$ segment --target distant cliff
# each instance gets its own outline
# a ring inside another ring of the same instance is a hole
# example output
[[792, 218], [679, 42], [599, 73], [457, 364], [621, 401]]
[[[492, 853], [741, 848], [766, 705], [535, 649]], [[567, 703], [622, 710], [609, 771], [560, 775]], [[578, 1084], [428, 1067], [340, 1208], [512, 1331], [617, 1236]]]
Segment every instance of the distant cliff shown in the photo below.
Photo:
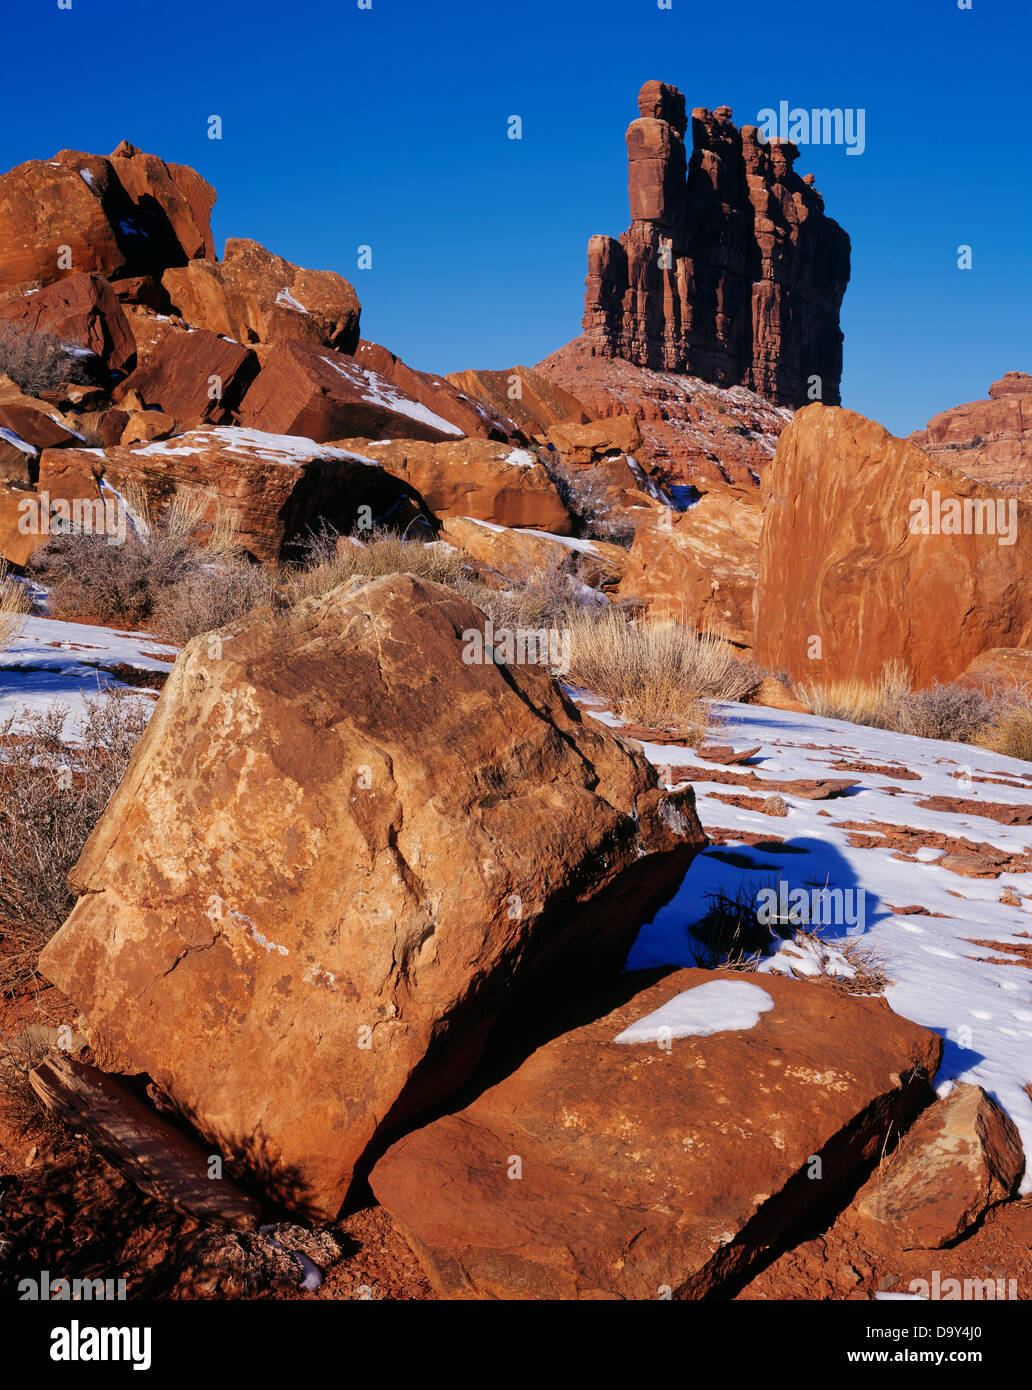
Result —
[[595, 355], [624, 358], [640, 366], [694, 375], [722, 386], [743, 384], [778, 404], [797, 406], [814, 399], [837, 405], [843, 355], [838, 313], [849, 277], [850, 238], [825, 212], [811, 175], [801, 177], [791, 168], [799, 150], [788, 141], [762, 141], [755, 126], [735, 127], [728, 107], [692, 111], [692, 152], [689, 160], [685, 147], [687, 120], [684, 95], [668, 84], [650, 80], [638, 97], [640, 116], [627, 129], [631, 226], [620, 238], [591, 237], [583, 329]]

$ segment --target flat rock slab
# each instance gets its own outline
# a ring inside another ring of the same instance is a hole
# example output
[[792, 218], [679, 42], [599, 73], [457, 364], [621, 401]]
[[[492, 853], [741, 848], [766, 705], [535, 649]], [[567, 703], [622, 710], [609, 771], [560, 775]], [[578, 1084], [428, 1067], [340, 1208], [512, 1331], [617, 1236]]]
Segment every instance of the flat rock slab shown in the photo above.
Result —
[[439, 1119], [396, 1143], [372, 1170], [372, 1190], [409, 1240], [439, 1294], [458, 1299], [612, 1299], [699, 1298], [718, 1289], [777, 1240], [794, 1218], [878, 1153], [891, 1123], [898, 1129], [930, 1096], [924, 1079], [938, 1068], [943, 1044], [937, 1036], [894, 1014], [883, 999], [853, 997], [774, 976], [691, 969], [672, 973], [599, 1017], [548, 1042], [462, 1111]]

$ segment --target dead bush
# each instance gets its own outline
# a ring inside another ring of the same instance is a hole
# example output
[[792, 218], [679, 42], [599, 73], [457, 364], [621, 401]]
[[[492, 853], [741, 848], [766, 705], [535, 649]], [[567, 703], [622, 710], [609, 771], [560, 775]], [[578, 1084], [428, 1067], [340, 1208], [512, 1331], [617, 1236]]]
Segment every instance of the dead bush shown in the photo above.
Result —
[[71, 532], [53, 538], [32, 560], [29, 571], [49, 589], [49, 611], [52, 616], [154, 631], [156, 635], [180, 644], [201, 633], [235, 622], [254, 608], [270, 601], [274, 593], [273, 577], [244, 558], [237, 546], [235, 518], [219, 513], [213, 522], [203, 521], [209, 506], [206, 497], [175, 494], [155, 519], [142, 496], [133, 497], [123, 509], [124, 540], [93, 532]]
[[3, 924], [0, 946], [0, 991], [6, 992], [34, 978], [39, 951], [67, 915], [74, 901], [65, 879], [123, 775], [150, 713], [149, 702], [120, 687], [109, 688], [86, 700], [74, 743], [63, 733], [69, 711], [56, 703], [44, 712], [27, 710], [0, 723], [0, 920]]
[[64, 384], [102, 385], [102, 365], [95, 356], [50, 334], [28, 332], [8, 323], [0, 327], [0, 373], [6, 374], [27, 394], [37, 396], [42, 392], [56, 389]]
[[539, 456], [573, 522], [576, 534], [583, 538], [603, 540], [629, 548], [634, 539], [635, 523], [626, 516], [614, 511], [605, 479], [589, 466], [581, 467], [565, 465], [557, 454], [550, 450], [542, 452]]

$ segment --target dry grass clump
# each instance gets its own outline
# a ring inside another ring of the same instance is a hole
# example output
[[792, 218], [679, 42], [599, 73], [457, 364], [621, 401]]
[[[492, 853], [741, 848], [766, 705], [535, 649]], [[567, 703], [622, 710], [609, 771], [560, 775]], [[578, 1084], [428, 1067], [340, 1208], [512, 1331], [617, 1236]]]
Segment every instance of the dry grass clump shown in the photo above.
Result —
[[203, 632], [228, 625], [273, 599], [274, 579], [263, 568], [247, 561], [238, 545], [236, 516], [220, 509], [213, 521], [204, 520], [210, 504], [205, 494], [175, 493], [155, 517], [144, 494], [128, 490], [125, 504], [119, 503], [120, 520], [125, 526], [124, 541], [94, 532], [72, 532], [54, 538], [34, 557], [30, 569], [50, 589], [49, 610], [53, 616], [140, 628], [144, 626], [173, 642], [182, 643]]
[[31, 609], [31, 600], [25, 588], [9, 575], [7, 561], [0, 558], [0, 650], [6, 649], [20, 633], [26, 615]]
[[[847, 993], [861, 995], [881, 994], [894, 981], [888, 976], [885, 960], [875, 949], [853, 939], [830, 946], [815, 932], [798, 928], [793, 934], [792, 941], [807, 949], [811, 960], [819, 967], [816, 973], [792, 972], [796, 978], [829, 983]], [[850, 976], [839, 973], [836, 968], [843, 963], [853, 972]]]
[[722, 888], [705, 896], [709, 905], [706, 915], [688, 928], [696, 964], [705, 969], [733, 969], [746, 972], [755, 970], [776, 939], [772, 925], [761, 923], [758, 918], [758, 895], [763, 888], [777, 889], [772, 880], [761, 884], [743, 881], [731, 889]]
[[614, 511], [606, 480], [592, 468], [566, 464], [552, 451], [543, 451], [539, 456], [574, 524], [576, 534], [580, 537], [603, 540], [629, 548], [634, 538], [635, 522], [626, 515]]
[[718, 637], [678, 623], [646, 621], [627, 622], [621, 613], [610, 608], [596, 615], [579, 615], [572, 624], [571, 680], [606, 699], [623, 719], [656, 726], [698, 727], [706, 724], [705, 700], [736, 700], [756, 683], [756, 670], [736, 657], [732, 648]]
[[73, 1136], [72, 1132], [60, 1118], [44, 1106], [32, 1088], [29, 1078], [30, 1071], [59, 1051], [28, 1029], [17, 1038], [0, 1040], [0, 1116], [22, 1139], [31, 1138], [45, 1148], [63, 1147]]
[[934, 683], [926, 689], [913, 691], [909, 674], [899, 662], [886, 663], [880, 676], [874, 680], [851, 679], [825, 683], [803, 681], [799, 686], [800, 698], [809, 703], [815, 715], [924, 738], [958, 742], [975, 742], [1000, 716], [1000, 700], [979, 688], [953, 683]]
[[65, 384], [94, 384], [101, 380], [103, 364], [94, 355], [66, 342], [51, 334], [27, 331], [11, 324], [0, 327], [0, 374], [6, 374], [26, 393], [37, 396], [42, 392], [56, 389]]
[[68, 710], [54, 704], [45, 712], [26, 711], [0, 723], [0, 923], [0, 992], [6, 993], [34, 979], [39, 952], [75, 903], [65, 880], [124, 773], [150, 713], [148, 702], [122, 688], [112, 688], [87, 701], [78, 728], [79, 744], [69, 744], [62, 731]]
[[1026, 694], [1014, 694], [1007, 699], [991, 721], [980, 730], [973, 741], [979, 746], [1010, 757], [1032, 762], [1032, 702]]
[[789, 807], [784, 797], [778, 794], [766, 796], [760, 808], [762, 814], [778, 817], [786, 817], [789, 813]]
[[846, 679], [828, 682], [806, 681], [797, 684], [799, 698], [810, 706], [815, 715], [878, 728], [892, 728], [892, 714], [911, 687], [909, 673], [899, 662], [887, 662], [878, 678], [874, 680]]
[[459, 551], [443, 543], [422, 541], [379, 527], [355, 536], [343, 537], [325, 525], [308, 540], [301, 563], [289, 572], [284, 594], [289, 605], [324, 594], [356, 576], [375, 578], [407, 572], [421, 579], [454, 587], [471, 580], [475, 572], [468, 559]]
[[356, 577], [374, 578], [403, 573], [451, 588], [477, 606], [500, 628], [527, 629], [564, 625], [577, 600], [571, 573], [573, 556], [544, 565], [528, 566], [504, 588], [493, 588], [479, 580], [477, 569], [461, 551], [443, 542], [426, 542], [381, 528], [344, 538], [325, 526], [308, 541], [302, 563], [289, 573], [285, 587], [286, 603], [291, 606], [307, 598], [319, 596]]

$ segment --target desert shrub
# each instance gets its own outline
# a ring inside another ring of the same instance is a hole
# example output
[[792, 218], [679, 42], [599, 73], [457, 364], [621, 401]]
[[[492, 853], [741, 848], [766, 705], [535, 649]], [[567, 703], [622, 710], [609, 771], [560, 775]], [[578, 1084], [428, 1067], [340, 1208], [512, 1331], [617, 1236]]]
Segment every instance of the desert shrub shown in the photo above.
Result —
[[814, 715], [873, 727], [891, 728], [901, 701], [910, 689], [909, 673], [898, 663], [887, 663], [878, 678], [873, 680], [847, 679], [829, 682], [801, 682], [798, 687], [800, 699], [809, 704]]
[[732, 648], [714, 635], [698, 633], [694, 628], [681, 624], [644, 621], [627, 622], [620, 612], [608, 609], [595, 615], [581, 614], [572, 625], [571, 679], [610, 702], [618, 714], [629, 720], [654, 725], [673, 724], [687, 731], [704, 732], [707, 717], [703, 702], [711, 699], [736, 700], [757, 682], [755, 669], [735, 656]]
[[90, 532], [70, 532], [53, 538], [31, 561], [31, 573], [49, 588], [49, 611], [53, 616], [148, 629], [172, 642], [184, 642], [200, 633], [230, 624], [270, 600], [274, 592], [274, 579], [242, 556], [235, 540], [235, 519], [220, 513], [212, 524], [202, 523], [208, 499], [175, 494], [155, 519], [142, 495], [132, 498], [127, 509], [125, 539], [116, 543], [106, 535]]
[[930, 688], [905, 693], [899, 701], [894, 726], [898, 731], [920, 737], [962, 742], [968, 741], [990, 722], [996, 712], [995, 702], [982, 689], [955, 684], [941, 684], [936, 682]]
[[786, 817], [789, 813], [789, 808], [785, 798], [778, 794], [766, 796], [760, 808], [763, 814], [778, 817]]
[[565, 465], [556, 453], [548, 451], [541, 455], [542, 462], [573, 522], [575, 531], [579, 537], [604, 540], [626, 547], [632, 545], [636, 524], [625, 515], [614, 513], [604, 478], [589, 467], [578, 467]]
[[154, 631], [170, 642], [182, 645], [198, 634], [228, 627], [253, 611], [275, 602], [275, 580], [262, 566], [240, 561], [195, 568], [177, 583], [156, 592], [148, 622]]
[[100, 365], [94, 356], [47, 333], [31, 333], [9, 324], [0, 327], [0, 373], [5, 373], [25, 392], [34, 396], [67, 383], [84, 384], [99, 384]]
[[799, 684], [800, 698], [809, 703], [814, 714], [919, 737], [959, 742], [975, 742], [1000, 719], [1003, 703], [998, 695], [988, 694], [980, 688], [951, 683], [935, 683], [923, 690], [913, 691], [907, 671], [898, 663], [888, 663], [879, 678], [867, 681], [856, 679], [828, 683], [806, 682]]
[[527, 567], [513, 575], [507, 588], [494, 589], [478, 581], [463, 580], [456, 586], [460, 592], [484, 612], [498, 628], [516, 629], [559, 628], [567, 627], [581, 607], [578, 586], [572, 574], [573, 555], [542, 564]]
[[4, 922], [0, 944], [0, 990], [7, 991], [34, 976], [39, 951], [66, 916], [74, 901], [65, 879], [123, 775], [149, 715], [149, 702], [116, 686], [85, 700], [75, 744], [64, 736], [67, 708], [54, 704], [44, 712], [27, 710], [0, 723], [0, 921]]

